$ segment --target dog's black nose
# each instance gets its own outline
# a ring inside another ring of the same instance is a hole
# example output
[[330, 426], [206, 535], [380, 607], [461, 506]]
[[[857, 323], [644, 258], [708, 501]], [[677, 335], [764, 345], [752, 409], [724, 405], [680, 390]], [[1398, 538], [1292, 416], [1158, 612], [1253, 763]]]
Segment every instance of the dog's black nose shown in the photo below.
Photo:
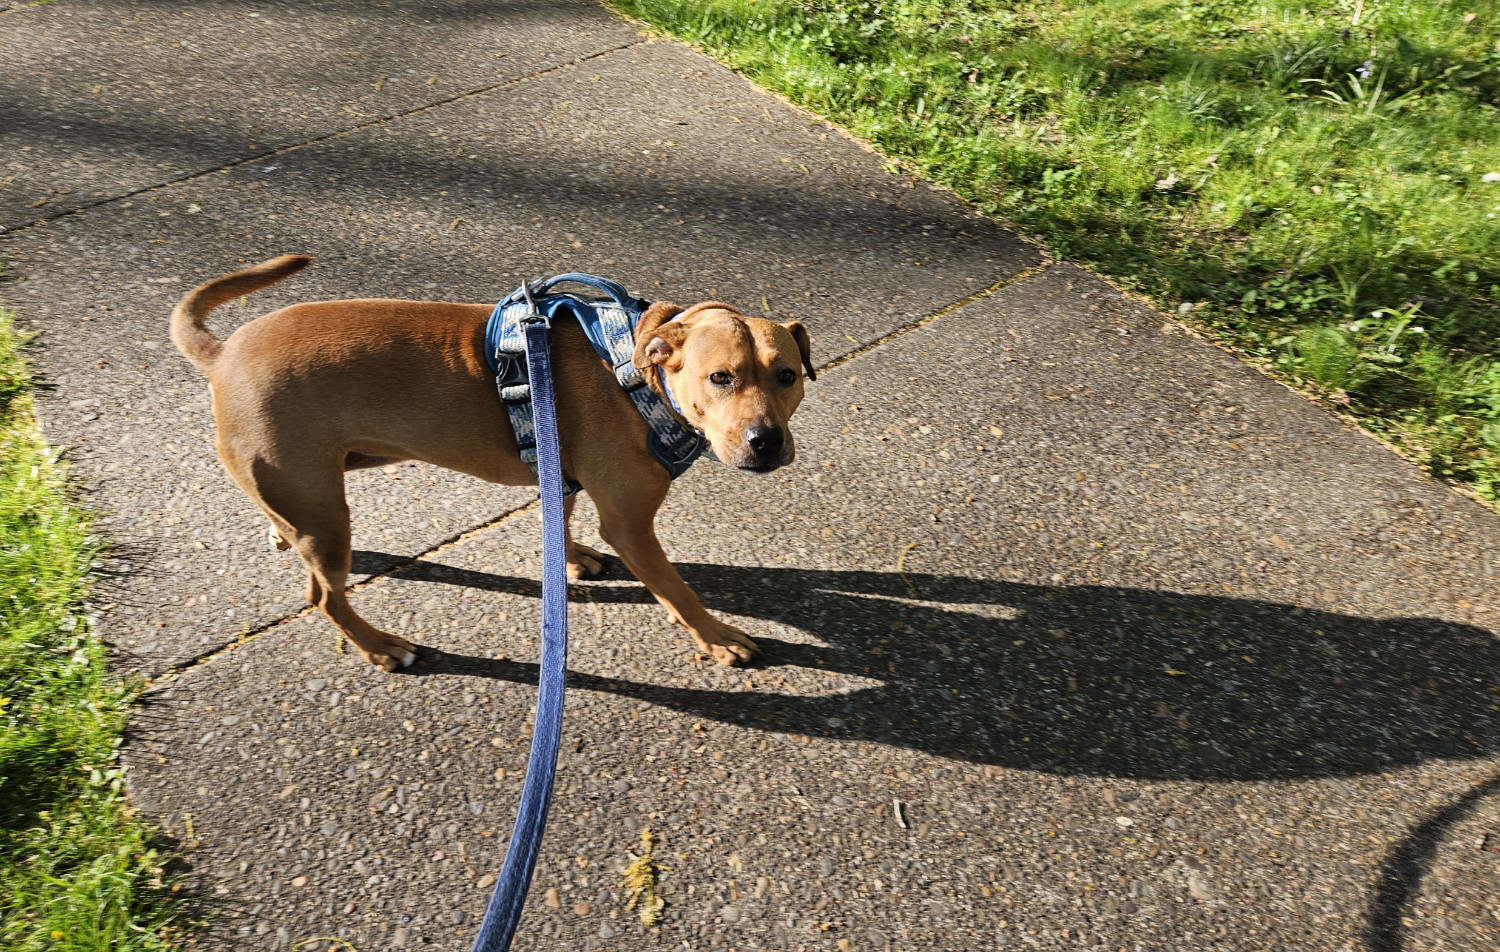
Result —
[[772, 426], [754, 426], [747, 429], [745, 433], [746, 441], [755, 453], [762, 457], [778, 452], [784, 446], [784, 433], [780, 427]]

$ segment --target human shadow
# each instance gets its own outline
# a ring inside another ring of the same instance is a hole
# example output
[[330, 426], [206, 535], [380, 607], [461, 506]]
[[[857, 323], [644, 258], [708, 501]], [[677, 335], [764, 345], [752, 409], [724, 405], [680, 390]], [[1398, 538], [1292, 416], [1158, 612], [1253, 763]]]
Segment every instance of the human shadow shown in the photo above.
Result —
[[[710, 609], [804, 629], [823, 645], [760, 637], [762, 667], [789, 665], [836, 672], [877, 683], [846, 693], [807, 697], [764, 691], [725, 691], [644, 683], [575, 673], [568, 682], [581, 689], [616, 693], [706, 718], [784, 732], [886, 743], [977, 763], [1066, 774], [1209, 781], [1306, 778], [1386, 771], [1428, 760], [1482, 758], [1500, 749], [1500, 721], [1490, 673], [1500, 669], [1500, 642], [1485, 629], [1428, 618], [1374, 619], [1246, 598], [1189, 595], [1122, 587], [1052, 587], [957, 576], [754, 568], [686, 563], [680, 570]], [[534, 683], [536, 666], [426, 650], [413, 675], [450, 674]], [[536, 581], [419, 562], [396, 571], [401, 578], [538, 596]], [[590, 586], [594, 602], [649, 603], [652, 596], [639, 586]], [[356, 564], [366, 570], [387, 556], [357, 552]]]
[[1483, 799], [1500, 789], [1500, 773], [1477, 785], [1449, 804], [1430, 815], [1393, 848], [1384, 862], [1372, 902], [1368, 935], [1369, 952], [1401, 952], [1405, 947], [1405, 932], [1403, 924], [1439, 847], [1453, 826], [1468, 815]]

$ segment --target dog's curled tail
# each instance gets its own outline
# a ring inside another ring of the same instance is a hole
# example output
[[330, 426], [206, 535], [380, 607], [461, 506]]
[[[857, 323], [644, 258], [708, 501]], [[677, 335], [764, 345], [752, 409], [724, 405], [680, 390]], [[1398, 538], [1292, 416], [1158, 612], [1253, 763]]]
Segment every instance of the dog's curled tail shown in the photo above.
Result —
[[229, 300], [252, 293], [286, 278], [309, 265], [313, 259], [302, 255], [282, 255], [246, 269], [210, 280], [192, 290], [179, 301], [172, 313], [170, 321], [170, 336], [177, 349], [199, 370], [206, 373], [222, 349], [222, 342], [210, 334], [203, 324], [210, 311]]

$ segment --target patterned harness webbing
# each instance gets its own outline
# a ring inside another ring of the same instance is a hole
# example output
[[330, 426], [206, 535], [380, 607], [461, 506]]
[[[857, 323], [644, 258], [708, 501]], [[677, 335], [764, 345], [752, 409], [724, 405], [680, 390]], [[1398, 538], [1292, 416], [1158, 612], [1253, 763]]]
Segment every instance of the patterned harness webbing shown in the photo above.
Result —
[[[610, 365], [618, 383], [626, 392], [649, 427], [649, 449], [674, 480], [709, 448], [705, 436], [688, 426], [648, 385], [644, 375], [632, 365], [635, 348], [635, 327], [650, 302], [631, 298], [620, 285], [593, 275], [570, 273], [539, 281], [518, 290], [495, 306], [486, 329], [485, 352], [513, 429], [521, 458], [535, 471], [537, 455], [534, 424], [521, 320], [534, 311], [553, 323], [560, 315], [571, 314], [578, 320], [599, 357]], [[607, 294], [610, 300], [589, 300], [565, 293], [548, 293], [554, 286], [566, 282], [580, 283]], [[569, 495], [580, 488], [569, 479]]]

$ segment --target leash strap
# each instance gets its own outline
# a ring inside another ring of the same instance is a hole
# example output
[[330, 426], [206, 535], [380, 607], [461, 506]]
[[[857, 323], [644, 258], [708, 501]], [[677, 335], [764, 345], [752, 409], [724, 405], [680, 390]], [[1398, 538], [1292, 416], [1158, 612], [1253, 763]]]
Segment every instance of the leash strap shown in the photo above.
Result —
[[548, 321], [533, 310], [523, 329], [534, 421], [543, 524], [542, 643], [538, 698], [532, 744], [517, 817], [502, 870], [473, 947], [473, 952], [505, 952], [510, 948], [528, 892], [547, 819], [561, 738], [567, 646], [567, 601], [562, 470], [553, 383], [548, 350]]

